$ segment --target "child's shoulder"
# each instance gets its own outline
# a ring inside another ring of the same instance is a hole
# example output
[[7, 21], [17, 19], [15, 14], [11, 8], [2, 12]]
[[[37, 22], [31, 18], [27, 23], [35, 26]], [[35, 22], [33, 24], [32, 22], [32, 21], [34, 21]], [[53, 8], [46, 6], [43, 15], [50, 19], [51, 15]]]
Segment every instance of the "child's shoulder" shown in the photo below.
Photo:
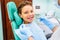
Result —
[[19, 29], [21, 29], [25, 27], [24, 23], [23, 25], [22, 23], [19, 27]]

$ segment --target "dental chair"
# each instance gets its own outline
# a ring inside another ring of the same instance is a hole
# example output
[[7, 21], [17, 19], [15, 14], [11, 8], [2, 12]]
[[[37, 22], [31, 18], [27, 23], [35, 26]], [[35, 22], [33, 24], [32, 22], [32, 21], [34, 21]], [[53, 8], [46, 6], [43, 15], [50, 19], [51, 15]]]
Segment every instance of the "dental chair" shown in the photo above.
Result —
[[14, 35], [14, 40], [21, 40], [16, 34], [14, 31], [14, 30], [18, 29], [20, 25], [21, 25], [23, 21], [18, 14], [17, 8], [14, 2], [8, 2], [7, 5], [8, 16], [11, 23], [12, 30]]

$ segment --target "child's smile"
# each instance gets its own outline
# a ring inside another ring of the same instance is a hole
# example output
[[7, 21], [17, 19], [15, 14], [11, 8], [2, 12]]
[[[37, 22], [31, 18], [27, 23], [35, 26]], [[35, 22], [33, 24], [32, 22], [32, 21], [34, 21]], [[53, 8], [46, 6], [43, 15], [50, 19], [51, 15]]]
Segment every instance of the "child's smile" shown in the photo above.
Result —
[[20, 13], [21, 19], [22, 17], [25, 23], [29, 23], [33, 21], [34, 17], [33, 9], [31, 5], [27, 5], [23, 7], [21, 13], [22, 11], [21, 15]]

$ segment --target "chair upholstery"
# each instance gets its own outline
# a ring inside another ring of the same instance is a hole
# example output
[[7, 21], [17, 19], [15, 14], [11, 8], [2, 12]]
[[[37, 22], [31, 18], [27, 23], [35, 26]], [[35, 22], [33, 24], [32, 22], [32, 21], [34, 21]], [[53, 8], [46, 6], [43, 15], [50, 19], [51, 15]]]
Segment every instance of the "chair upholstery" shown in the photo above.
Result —
[[18, 14], [17, 8], [14, 2], [8, 2], [7, 5], [8, 16], [10, 21], [11, 21], [11, 25], [14, 36], [15, 39], [13, 40], [20, 40], [20, 38], [15, 34], [14, 30], [19, 28], [19, 27], [22, 23], [23, 21], [19, 15]]

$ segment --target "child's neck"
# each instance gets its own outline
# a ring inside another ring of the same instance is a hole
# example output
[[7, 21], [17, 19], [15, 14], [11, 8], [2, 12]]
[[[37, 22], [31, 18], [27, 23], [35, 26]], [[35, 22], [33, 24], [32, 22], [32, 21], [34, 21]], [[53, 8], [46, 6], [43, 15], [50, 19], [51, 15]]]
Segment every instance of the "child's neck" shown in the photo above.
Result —
[[24, 20], [24, 24], [29, 24], [31, 22], [25, 22]]

